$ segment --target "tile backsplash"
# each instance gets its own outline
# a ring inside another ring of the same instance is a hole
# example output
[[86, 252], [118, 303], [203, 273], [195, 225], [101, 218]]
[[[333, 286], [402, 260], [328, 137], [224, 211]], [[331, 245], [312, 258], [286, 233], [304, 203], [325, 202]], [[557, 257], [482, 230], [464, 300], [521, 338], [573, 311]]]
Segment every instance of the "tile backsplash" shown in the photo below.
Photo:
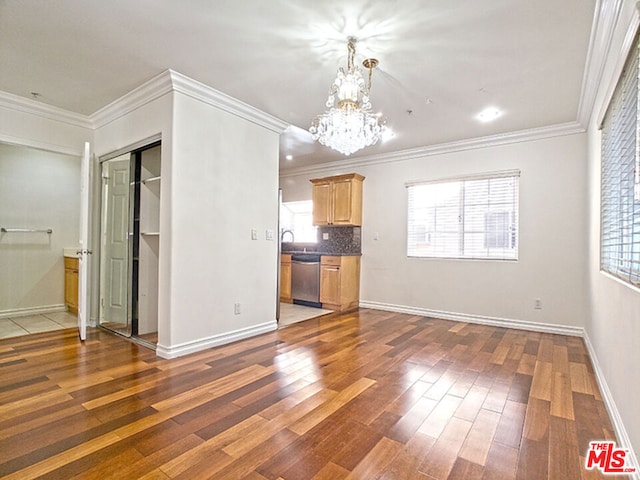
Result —
[[[317, 243], [287, 242], [282, 242], [282, 253], [303, 251], [311, 253], [315, 252], [320, 253], [342, 255], [361, 255], [361, 227], [345, 226], [324, 226], [317, 229], [318, 238]], [[327, 235], [327, 240], [323, 237]]]
[[318, 228], [318, 237], [317, 250], [322, 253], [349, 254], [361, 254], [361, 227], [345, 226], [322, 226]]

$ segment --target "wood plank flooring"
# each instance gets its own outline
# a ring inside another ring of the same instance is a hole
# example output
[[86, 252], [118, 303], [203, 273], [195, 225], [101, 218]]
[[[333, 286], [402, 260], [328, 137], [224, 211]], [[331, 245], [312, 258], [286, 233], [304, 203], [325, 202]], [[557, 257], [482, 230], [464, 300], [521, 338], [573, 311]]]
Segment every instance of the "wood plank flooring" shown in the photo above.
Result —
[[84, 343], [79, 342], [74, 329], [0, 340], [0, 476], [9, 479], [41, 478], [46, 479], [289, 479], [425, 479], [598, 479], [600, 473], [583, 469], [589, 440], [616, 440], [581, 338], [536, 333], [363, 309], [355, 313], [326, 316], [291, 325], [272, 333], [172, 360], [159, 359], [152, 351], [105, 332], [92, 330]]

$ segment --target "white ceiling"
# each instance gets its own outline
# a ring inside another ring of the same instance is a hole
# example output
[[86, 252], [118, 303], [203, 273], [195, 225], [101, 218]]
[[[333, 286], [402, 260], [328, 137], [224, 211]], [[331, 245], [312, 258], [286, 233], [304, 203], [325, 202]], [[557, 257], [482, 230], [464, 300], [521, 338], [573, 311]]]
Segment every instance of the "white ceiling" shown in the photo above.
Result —
[[[338, 160], [345, 157], [313, 142], [306, 130], [315, 116], [323, 111], [327, 93], [337, 68], [346, 62], [346, 37], [357, 37], [357, 60], [375, 56], [381, 63], [374, 72], [371, 98], [375, 111], [381, 111], [397, 136], [386, 143], [357, 152], [352, 157], [396, 151], [576, 121], [596, 0], [366, 0], [180, 0], [0, 0], [0, 90], [30, 98], [33, 91], [39, 94], [36, 100], [88, 116], [168, 68], [211, 86], [293, 125], [281, 137], [281, 167], [288, 168]], [[474, 117], [487, 106], [499, 107], [505, 113], [492, 123], [481, 123]]]

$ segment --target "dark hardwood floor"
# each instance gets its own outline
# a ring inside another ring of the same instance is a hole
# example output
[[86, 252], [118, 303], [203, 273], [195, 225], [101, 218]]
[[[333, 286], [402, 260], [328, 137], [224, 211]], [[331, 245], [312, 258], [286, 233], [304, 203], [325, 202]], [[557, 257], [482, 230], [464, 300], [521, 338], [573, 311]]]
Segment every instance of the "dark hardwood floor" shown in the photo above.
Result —
[[285, 327], [275, 332], [173, 360], [160, 359], [152, 351], [101, 331], [92, 330], [82, 344], [73, 329], [0, 340], [0, 476], [8, 478], [87, 479], [332, 479], [564, 479], [599, 478], [599, 472], [584, 470], [584, 458], [591, 440], [615, 439], [583, 342], [579, 338], [506, 329], [362, 309], [355, 313], [323, 317]]

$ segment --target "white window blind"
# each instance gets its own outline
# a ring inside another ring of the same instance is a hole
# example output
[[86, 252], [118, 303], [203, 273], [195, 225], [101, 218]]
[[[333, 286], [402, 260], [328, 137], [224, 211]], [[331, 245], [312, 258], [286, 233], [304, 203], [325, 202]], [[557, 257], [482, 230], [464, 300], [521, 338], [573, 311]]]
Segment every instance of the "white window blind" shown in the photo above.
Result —
[[640, 191], [638, 132], [638, 104], [640, 100], [638, 89], [638, 39], [636, 38], [603, 120], [602, 143], [601, 198], [601, 269], [623, 280], [635, 285], [640, 285]]
[[509, 171], [471, 177], [459, 178], [430, 182], [408, 184], [408, 215], [407, 256], [414, 257], [516, 260], [518, 250], [518, 203], [519, 171]]

